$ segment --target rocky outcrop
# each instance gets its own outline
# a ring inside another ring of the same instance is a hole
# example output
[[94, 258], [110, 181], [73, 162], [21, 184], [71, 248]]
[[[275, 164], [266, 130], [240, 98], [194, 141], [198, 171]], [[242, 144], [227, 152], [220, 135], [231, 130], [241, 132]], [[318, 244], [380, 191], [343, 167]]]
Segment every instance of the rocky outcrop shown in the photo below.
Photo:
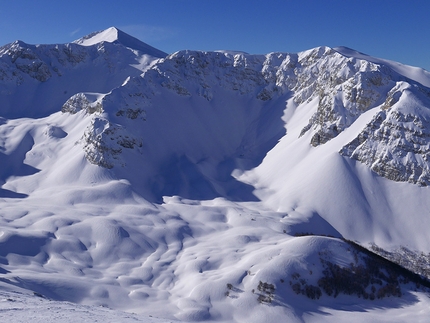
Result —
[[66, 101], [62, 107], [61, 111], [64, 113], [76, 114], [79, 111], [83, 110], [90, 114], [92, 114], [96, 112], [100, 113], [103, 109], [101, 102], [97, 100], [93, 102], [89, 99], [85, 93], [78, 93]]
[[[416, 85], [412, 86], [405, 83], [397, 85], [397, 90], [390, 94], [383, 105], [385, 109], [378, 112], [371, 121], [355, 139], [341, 149], [340, 154], [364, 163], [377, 174], [390, 180], [414, 183], [424, 187], [430, 184], [430, 111], [427, 107], [430, 102], [430, 95], [423, 94], [421, 89]], [[393, 104], [397, 100], [399, 101]]]
[[86, 130], [82, 139], [84, 152], [87, 159], [90, 163], [109, 169], [117, 165], [125, 166], [125, 163], [121, 157], [122, 149], [137, 149], [142, 147], [142, 140], [133, 136], [122, 126], [114, 124], [103, 118], [99, 117], [94, 117]]
[[294, 97], [297, 104], [318, 100], [317, 110], [302, 131], [301, 136], [310, 130], [314, 132], [310, 142], [313, 147], [326, 143], [347, 128], [364, 112], [383, 103], [388, 92], [395, 86], [397, 78], [389, 68], [363, 60], [345, 57], [334, 51], [327, 51], [312, 67], [308, 72], [303, 71], [304, 76], [300, 78], [300, 82], [296, 88], [297, 93]]
[[19, 86], [23, 81], [23, 76], [27, 75], [40, 82], [45, 82], [54, 75], [62, 76], [61, 68], [69, 65], [74, 66], [86, 60], [89, 54], [89, 52], [74, 44], [56, 45], [30, 45], [20, 41], [16, 41], [0, 48], [0, 57], [3, 57], [3, 63], [5, 57], [9, 57], [9, 62], [0, 67], [0, 80], [15, 80]]

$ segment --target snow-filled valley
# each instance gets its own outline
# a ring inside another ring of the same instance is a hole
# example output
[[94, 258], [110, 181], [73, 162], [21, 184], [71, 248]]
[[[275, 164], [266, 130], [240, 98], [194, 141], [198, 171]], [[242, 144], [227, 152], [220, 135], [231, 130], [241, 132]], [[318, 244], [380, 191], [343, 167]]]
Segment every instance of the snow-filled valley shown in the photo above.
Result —
[[168, 55], [112, 27], [65, 45], [31, 45], [18, 41], [0, 48], [0, 317], [8, 322], [45, 321], [171, 322], [180, 321], [252, 322], [425, 322], [430, 314], [430, 237], [428, 233], [430, 226], [430, 72], [369, 56], [346, 48], [320, 47], [296, 54], [278, 53], [259, 55], [226, 51], [181, 51]]

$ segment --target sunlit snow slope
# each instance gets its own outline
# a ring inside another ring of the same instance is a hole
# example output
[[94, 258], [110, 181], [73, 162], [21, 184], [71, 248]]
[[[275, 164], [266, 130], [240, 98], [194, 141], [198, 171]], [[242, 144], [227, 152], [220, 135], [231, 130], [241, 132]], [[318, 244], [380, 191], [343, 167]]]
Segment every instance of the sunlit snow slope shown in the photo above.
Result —
[[[427, 282], [422, 277], [430, 277], [429, 194], [430, 82], [429, 72], [364, 55], [346, 48], [320, 47], [296, 54], [278, 53], [259, 55], [225, 51], [213, 52], [188, 51], [166, 54], [112, 27], [65, 45], [29, 45], [19, 41], [0, 47], [0, 280], [12, 289], [24, 288], [52, 300], [104, 306], [174, 320], [236, 322], [315, 322], [352, 319], [344, 313], [353, 311], [357, 322], [425, 321], [428, 316]], [[359, 244], [413, 271], [408, 271], [363, 249]], [[0, 315], [13, 315], [5, 309]]]

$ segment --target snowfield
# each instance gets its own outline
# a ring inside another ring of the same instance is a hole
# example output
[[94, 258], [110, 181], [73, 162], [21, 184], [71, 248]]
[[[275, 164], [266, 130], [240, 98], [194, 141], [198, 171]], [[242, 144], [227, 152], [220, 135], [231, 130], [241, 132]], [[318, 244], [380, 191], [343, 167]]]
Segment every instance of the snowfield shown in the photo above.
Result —
[[296, 54], [278, 53], [259, 55], [225, 51], [212, 52], [182, 51], [168, 55], [112, 27], [65, 45], [29, 45], [18, 41], [0, 48], [0, 317], [7, 322], [193, 322], [426, 322], [430, 314], [430, 235], [430, 159], [430, 77], [427, 71], [368, 56], [346, 48], [320, 47]]

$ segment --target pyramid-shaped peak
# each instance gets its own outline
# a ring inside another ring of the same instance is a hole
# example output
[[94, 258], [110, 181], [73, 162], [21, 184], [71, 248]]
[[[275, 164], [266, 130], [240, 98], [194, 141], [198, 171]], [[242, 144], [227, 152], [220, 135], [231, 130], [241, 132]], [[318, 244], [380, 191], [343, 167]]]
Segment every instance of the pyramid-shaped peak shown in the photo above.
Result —
[[86, 46], [89, 46], [103, 42], [111, 42], [109, 43], [119, 40], [119, 34], [123, 32], [121, 31], [115, 27], [110, 27], [110, 28], [100, 31], [94, 32], [75, 41], [75, 43]]
[[153, 47], [126, 33], [115, 27], [111, 27], [101, 31], [94, 32], [73, 42], [85, 46], [90, 46], [105, 42], [112, 43], [118, 43], [124, 46], [132, 49], [141, 51], [146, 54], [156, 57], [163, 57], [167, 56], [167, 54]]

